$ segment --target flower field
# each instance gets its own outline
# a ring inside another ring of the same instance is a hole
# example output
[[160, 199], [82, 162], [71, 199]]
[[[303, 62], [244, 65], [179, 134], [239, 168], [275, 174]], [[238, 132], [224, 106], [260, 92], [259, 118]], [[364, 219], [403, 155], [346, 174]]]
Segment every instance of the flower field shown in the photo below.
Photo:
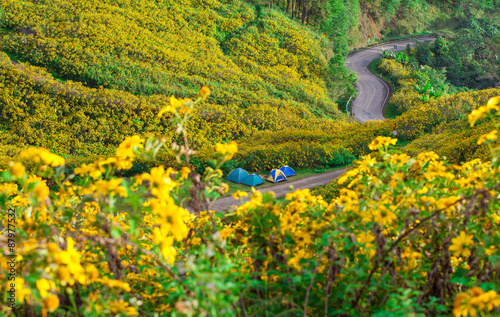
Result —
[[[67, 81], [63, 84], [52, 78], [50, 74], [37, 67], [11, 64], [7, 56], [0, 53], [0, 77], [2, 81], [0, 88], [0, 97], [2, 104], [0, 134], [2, 138], [0, 149], [4, 168], [10, 157], [17, 155], [26, 146], [40, 146], [48, 148], [66, 158], [70, 167], [75, 167], [82, 163], [87, 163], [97, 159], [99, 155], [107, 155], [114, 152], [114, 148], [118, 146], [123, 136], [138, 134], [143, 136], [152, 135], [164, 138], [170, 143], [177, 138], [168, 120], [159, 120], [157, 113], [162, 106], [170, 102], [170, 98], [164, 95], [136, 96], [124, 91], [88, 88], [79, 83]], [[315, 118], [307, 109], [299, 107], [283, 113], [276, 108], [260, 105], [253, 105], [246, 108], [240, 108], [234, 105], [223, 106], [215, 104], [205, 104], [196, 108], [190, 121], [189, 135], [193, 142], [194, 148], [199, 149], [210, 146], [218, 142], [249, 136], [260, 130], [274, 131], [290, 128], [304, 129], [309, 126], [309, 119], [304, 117], [304, 112], [311, 118]], [[163, 149], [161, 154], [165, 163], [172, 162], [170, 152]], [[325, 123], [325, 119], [313, 119]]]
[[[367, 145], [377, 135], [389, 135], [397, 129], [399, 141], [412, 142], [403, 150], [410, 154], [431, 150], [445, 156], [455, 164], [475, 158], [488, 159], [487, 146], [477, 144], [476, 139], [493, 125], [487, 118], [474, 127], [469, 127], [465, 119], [468, 113], [499, 93], [498, 88], [443, 96], [425, 103], [419, 102], [398, 118], [364, 125], [318, 118], [305, 108], [296, 108], [285, 111], [266, 105], [253, 105], [243, 109], [234, 105], [223, 106], [212, 103], [212, 95], [205, 105], [195, 107], [189, 122], [188, 134], [194, 149], [201, 153], [195, 157], [196, 167], [200, 173], [208, 164], [208, 157], [215, 143], [236, 139], [240, 144], [240, 151], [233, 160], [224, 165], [224, 172], [240, 165], [251, 170], [263, 170], [283, 164], [300, 167], [317, 168], [347, 165], [355, 157], [369, 153]], [[24, 148], [31, 146], [43, 146], [64, 157], [70, 171], [83, 163], [90, 163], [97, 160], [99, 156], [112, 154], [123, 137], [138, 134], [144, 137], [150, 135], [165, 138], [165, 142], [179, 141], [170, 123], [157, 117], [157, 113], [163, 105], [170, 102], [170, 98], [164, 95], [137, 96], [118, 90], [88, 88], [79, 83], [67, 81], [62, 84], [41, 68], [20, 64], [12, 65], [5, 54], [1, 56], [0, 74], [2, 81], [0, 97], [3, 103], [2, 114], [0, 154], [3, 167]], [[178, 166], [169, 149], [162, 149], [158, 155], [167, 166]], [[137, 160], [133, 170], [141, 172], [151, 164]], [[453, 137], [461, 132], [462, 138]]]
[[[160, 148], [169, 145], [164, 139], [128, 137], [105, 159], [78, 167], [73, 174], [65, 174], [65, 159], [42, 148], [28, 148], [19, 155], [36, 166], [30, 171], [20, 162], [12, 161], [0, 174], [0, 203], [10, 216], [3, 218], [2, 257], [12, 259], [15, 269], [5, 261], [1, 263], [2, 314], [35, 315], [126, 316], [164, 314], [176, 316], [259, 316], [263, 314], [360, 316], [369, 315], [497, 316], [500, 312], [499, 278], [500, 238], [500, 149], [498, 145], [500, 97], [495, 97], [467, 116], [471, 127], [488, 116], [496, 127], [478, 140], [491, 148], [489, 161], [474, 160], [459, 164], [450, 164], [433, 152], [424, 152], [412, 157], [395, 150], [396, 138], [378, 136], [366, 145], [370, 154], [362, 155], [338, 181], [340, 193], [329, 202], [305, 189], [287, 194], [284, 202], [279, 202], [269, 193], [252, 192], [250, 201], [229, 214], [210, 211], [210, 203], [228, 189], [220, 180], [220, 166], [237, 156], [238, 145], [234, 142], [217, 144], [211, 156], [215, 168], [206, 168], [202, 176], [185, 166], [176, 170], [161, 165], [129, 177], [115, 176], [121, 171], [130, 169], [139, 157], [154, 159]], [[175, 155], [189, 163], [192, 153], [186, 134], [191, 113], [208, 97], [209, 89], [202, 89], [194, 100], [173, 100], [159, 112], [171, 115], [158, 118], [178, 125], [176, 133], [185, 142], [171, 148]], [[233, 195], [237, 199], [247, 194], [239, 192]], [[9, 279], [15, 273], [15, 282]]]
[[[77, 1], [59, 0], [55, 1], [9, 0], [2, 4], [3, 16], [0, 26], [9, 31], [0, 41], [0, 49], [25, 62], [44, 67], [50, 72], [64, 79], [81, 82], [90, 87], [102, 87], [126, 91], [136, 95], [194, 95], [202, 85], [213, 88], [212, 102], [219, 105], [245, 108], [258, 103], [286, 111], [296, 107], [305, 107], [319, 116], [340, 117], [335, 101], [339, 96], [339, 92], [327, 91], [326, 82], [331, 43], [323, 36], [313, 32], [275, 11], [264, 11], [242, 1], [176, 1], [165, 3], [154, 1]], [[14, 30], [29, 27], [37, 36], [23, 34]]]
[[[378, 37], [382, 27], [407, 33], [426, 27], [439, 12], [433, 1], [377, 1], [360, 6], [358, 1], [280, 1], [274, 4], [236, 0], [96, 0], [4, 0], [0, 9], [0, 251], [0, 316], [417, 316], [500, 317], [500, 89], [469, 91], [445, 84], [443, 71], [409, 65], [410, 54], [382, 60], [379, 66], [398, 86], [390, 101], [401, 114], [398, 118], [361, 124], [339, 111], [336, 101], [352, 94], [355, 77], [344, 68], [342, 51], [371, 34]], [[224, 176], [237, 166], [259, 174], [284, 165], [311, 171], [347, 166], [345, 173], [328, 186], [292, 192], [281, 198], [254, 190], [231, 194], [235, 200], [250, 196], [240, 207], [216, 213], [213, 203], [229, 192]], [[349, 12], [360, 12], [343, 22], [331, 19]], [[390, 17], [412, 12], [410, 19], [390, 22]], [[360, 33], [348, 31], [348, 25], [361, 24]], [[426, 11], [418, 20], [412, 9]], [[496, 4], [487, 4], [488, 14]]]

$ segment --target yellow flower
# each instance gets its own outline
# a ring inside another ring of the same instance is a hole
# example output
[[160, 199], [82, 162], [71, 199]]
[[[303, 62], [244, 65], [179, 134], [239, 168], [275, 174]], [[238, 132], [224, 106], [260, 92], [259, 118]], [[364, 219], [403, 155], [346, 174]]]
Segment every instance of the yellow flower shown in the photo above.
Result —
[[50, 190], [46, 184], [42, 182], [42, 183], [37, 184], [34, 189], [37, 197], [41, 200], [42, 200], [49, 196]]
[[186, 167], [182, 167], [180, 172], [181, 174], [181, 179], [187, 179], [187, 178], [189, 175], [191, 171], [190, 168]]
[[3, 192], [7, 194], [8, 195], [12, 195], [16, 193], [18, 189], [17, 185], [13, 183], [2, 183], [4, 184], [0, 184], [0, 192]]
[[431, 151], [432, 152], [424, 152], [417, 155], [417, 161], [419, 161], [423, 163], [430, 161], [434, 161], [438, 159], [439, 159], [439, 157], [435, 152]]
[[26, 170], [24, 166], [20, 163], [18, 162], [12, 163], [11, 161], [10, 170], [11, 174], [15, 177], [18, 178], [22, 178], [24, 175]]
[[52, 312], [56, 310], [59, 306], [60, 301], [59, 300], [58, 296], [54, 295], [51, 295], [44, 299], [44, 307], [50, 312]]
[[136, 155], [134, 153], [134, 149], [139, 148], [143, 148], [143, 144], [145, 140], [137, 135], [135, 135], [131, 137], [127, 137], [119, 146], [116, 150], [116, 155], [121, 158], [132, 158]]
[[[71, 285], [73, 285], [75, 280], [82, 284], [86, 284], [86, 277], [85, 272], [83, 268], [80, 263], [80, 255], [74, 247], [74, 242], [72, 238], [68, 236], [67, 241], [67, 247], [65, 251], [64, 250], [53, 254], [54, 261], [60, 265], [57, 274], [60, 279], [66, 281]], [[67, 272], [67, 271], [69, 271], [69, 277]], [[70, 275], [73, 279], [69, 278]]]
[[163, 166], [151, 168], [150, 174], [144, 172], [141, 176], [141, 180], [149, 180], [151, 183], [151, 193], [161, 200], [166, 200], [170, 198], [170, 191], [174, 189], [178, 184], [178, 183], [172, 180], [170, 176], [173, 172], [172, 168], [167, 168], [166, 172]]
[[404, 154], [395, 154], [391, 156], [390, 160], [391, 164], [402, 166], [410, 160], [410, 158], [408, 155]]
[[231, 235], [235, 230], [233, 228], [229, 227], [226, 227], [220, 231], [221, 237], [222, 239], [226, 239], [230, 237]]
[[41, 148], [39, 153], [40, 158], [44, 161], [44, 163], [53, 167], [62, 166], [65, 164], [65, 160], [61, 157], [57, 155], [50, 152], [49, 150]]
[[460, 235], [457, 237], [452, 239], [452, 244], [449, 248], [450, 251], [452, 251], [454, 256], [457, 257], [463, 256], [466, 257], [470, 256], [471, 252], [469, 248], [466, 247], [468, 246], [472, 246], [473, 244], [473, 235], [468, 235], [463, 231], [461, 231]]
[[441, 209], [445, 212], [448, 213], [453, 211], [456, 207], [456, 203], [461, 200], [461, 197], [457, 196], [447, 196], [449, 197], [444, 197], [439, 199], [436, 203], [437, 207], [437, 209]]
[[[378, 206], [378, 207], [374, 212], [374, 221], [379, 223], [383, 225], [388, 225], [392, 223], [393, 221], [397, 219], [397, 217], [392, 211], [387, 208], [383, 206]], [[391, 209], [396, 207], [393, 206], [389, 206], [391, 207]]]
[[20, 153], [20, 157], [23, 158], [32, 160], [37, 163], [41, 160], [47, 165], [49, 165], [53, 167], [62, 166], [65, 164], [65, 160], [61, 157], [57, 155], [52, 153], [48, 150], [44, 148], [37, 148], [31, 147], [25, 150]]
[[29, 204], [29, 202], [27, 198], [23, 196], [17, 195], [10, 202], [12, 206], [20, 206], [27, 207]]
[[498, 135], [497, 130], [494, 130], [489, 133], [481, 136], [478, 141], [477, 144], [482, 144], [486, 142], [487, 140], [494, 141], [498, 139]]
[[160, 117], [166, 112], [174, 112], [175, 110], [175, 108], [169, 105], [167, 106], [162, 108], [157, 115], [159, 117]]
[[27, 301], [28, 299], [28, 297], [31, 293], [30, 289], [26, 288], [24, 288], [24, 284], [25, 280], [23, 278], [17, 277], [16, 276], [15, 290], [16, 298], [19, 302], [23, 303], [26, 297]]
[[481, 107], [472, 111], [468, 116], [469, 124], [470, 122], [470, 127], [473, 127], [476, 122], [486, 113], [487, 113], [487, 108], [484, 106]]
[[245, 192], [243, 192], [239, 190], [237, 192], [232, 194], [232, 197], [235, 199], [239, 199], [243, 197], [248, 197], [248, 194]]
[[104, 180], [97, 181], [95, 184], [96, 191], [100, 193], [105, 196], [109, 194], [113, 196], [115, 194], [117, 194], [122, 197], [127, 197], [127, 192], [125, 187], [119, 185], [123, 182], [121, 178], [115, 178], [108, 181]]
[[189, 102], [191, 102], [191, 99], [187, 98], [183, 99], [177, 99], [173, 96], [171, 96], [170, 101], [170, 105], [168, 105], [162, 108], [159, 112], [157, 116], [160, 117], [166, 112], [170, 112], [173, 113], [175, 112], [177, 108], [179, 108], [183, 106]]
[[118, 158], [118, 159], [115, 163], [117, 169], [120, 170], [127, 170], [131, 169], [133, 165], [133, 161], [130, 159], [124, 159]]
[[225, 160], [230, 160], [233, 156], [238, 150], [238, 146], [236, 142], [235, 141], [231, 141], [231, 142], [223, 144], [220, 143], [216, 144], [216, 152], [221, 154], [225, 155]]
[[89, 278], [91, 282], [97, 281], [96, 280], [99, 276], [99, 272], [95, 266], [92, 265], [88, 267], [87, 266], [86, 270], [89, 275]]
[[500, 111], [500, 107], [498, 106], [500, 103], [500, 96], [498, 96], [496, 97], [490, 98], [486, 106], [486, 107], [489, 111], [493, 110]]
[[342, 184], [346, 182], [348, 178], [349, 178], [356, 175], [360, 172], [358, 169], [353, 169], [346, 172], [339, 178], [338, 179], [338, 184]]
[[494, 291], [489, 291], [485, 293], [480, 287], [473, 287], [466, 292], [462, 292], [458, 294], [455, 298], [453, 313], [455, 317], [478, 316], [487, 311], [491, 311], [495, 308], [500, 306], [500, 296]]
[[496, 292], [492, 290], [480, 295], [480, 299], [482, 300], [486, 307], [485, 307], [488, 311], [492, 311], [495, 308], [500, 307], [500, 295]]
[[492, 110], [500, 111], [500, 107], [498, 105], [500, 102], [500, 96], [496, 97], [494, 97], [489, 100], [486, 106], [483, 106], [471, 112], [468, 117], [469, 121], [471, 127], [473, 127], [476, 122], [485, 114], [489, 113]]
[[[375, 236], [373, 234], [366, 232], [360, 232], [360, 233], [356, 235], [356, 239], [359, 243], [363, 243], [364, 244], [372, 242], [375, 240]], [[370, 244], [371, 245], [367, 247], [369, 247], [372, 245]]]
[[110, 305], [110, 309], [111, 313], [116, 314], [123, 312], [127, 316], [138, 316], [138, 313], [136, 309], [127, 302], [123, 300], [114, 300]]
[[52, 254], [58, 252], [59, 252], [59, 248], [58, 245], [52, 242], [47, 245], [47, 250], [50, 251], [48, 252]]
[[362, 161], [360, 161], [358, 168], [360, 172], [365, 172], [369, 171], [371, 167], [375, 165], [377, 163], [376, 158], [372, 158], [370, 154], [369, 155], [364, 156]]
[[204, 86], [200, 89], [198, 96], [198, 98], [202, 98], [204, 100], [207, 98], [210, 93], [210, 89], [208, 87]]
[[178, 99], [173, 96], [171, 96], [170, 101], [170, 105], [174, 107], [175, 108], [179, 108], [183, 106], [187, 103], [192, 101], [190, 98]]
[[40, 279], [36, 281], [36, 286], [39, 291], [42, 298], [44, 298], [47, 296], [48, 292], [50, 289], [50, 285], [48, 280], [44, 279]]
[[379, 136], [375, 138], [368, 146], [370, 150], [376, 150], [380, 148], [381, 147], [386, 147], [391, 144], [394, 145], [397, 143], [397, 139], [394, 139], [390, 137], [385, 137]]
[[69, 270], [65, 267], [67, 266], [60, 266], [57, 271], [57, 276], [60, 281], [65, 282], [69, 281], [70, 279], [70, 275]]
[[[105, 171], [105, 166], [108, 166], [115, 165], [117, 161], [117, 158], [113, 157], [109, 157], [111, 158], [101, 159], [100, 159], [96, 162], [93, 164], [97, 163], [98, 168], [103, 171]], [[119, 148], [118, 147], [116, 151], [118, 152]], [[133, 153], [132, 154], [133, 156]]]

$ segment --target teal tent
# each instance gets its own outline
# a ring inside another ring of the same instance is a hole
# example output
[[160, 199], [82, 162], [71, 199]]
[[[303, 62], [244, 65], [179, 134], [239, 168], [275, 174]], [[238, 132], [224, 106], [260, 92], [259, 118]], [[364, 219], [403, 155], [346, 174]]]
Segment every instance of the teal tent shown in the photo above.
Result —
[[286, 166], [281, 167], [280, 170], [284, 173], [286, 177], [295, 176], [297, 175], [294, 170], [290, 167], [285, 165]]
[[285, 175], [281, 170], [277, 169], [273, 169], [268, 175], [266, 178], [266, 180], [272, 182], [272, 183], [276, 183], [282, 181], [286, 181], [287, 179]]
[[259, 176], [254, 173], [245, 178], [245, 179], [242, 183], [242, 184], [253, 187], [260, 185], [264, 183], [260, 176]]
[[234, 170], [228, 175], [227, 180], [237, 183], [242, 183], [244, 179], [248, 177], [249, 175], [244, 169], [240, 168], [237, 168]]

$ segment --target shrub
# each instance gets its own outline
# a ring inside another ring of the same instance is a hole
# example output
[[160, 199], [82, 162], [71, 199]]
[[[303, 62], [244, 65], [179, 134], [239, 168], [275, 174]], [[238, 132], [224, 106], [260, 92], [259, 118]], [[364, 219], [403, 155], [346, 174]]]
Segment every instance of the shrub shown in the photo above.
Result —
[[[309, 31], [303, 26], [272, 10], [259, 13], [250, 5], [242, 1], [176, 1], [165, 3], [126, 0], [119, 3], [107, 0], [97, 2], [85, 0], [81, 1], [56, 0], [49, 3], [30, 0], [15, 1], [7, 0], [2, 7], [13, 28], [29, 27], [36, 32], [36, 36], [9, 32], [0, 40], [0, 48], [21, 60], [45, 68], [62, 79], [77, 81], [94, 88], [101, 87], [126, 91], [136, 95], [193, 95], [203, 84], [213, 89], [212, 102], [218, 105], [230, 105], [243, 108], [262, 102], [278, 108], [282, 99], [295, 107], [305, 107], [321, 116], [341, 117], [334, 102], [339, 96], [330, 97], [326, 85], [327, 61], [323, 54], [332, 44], [323, 36]], [[338, 78], [344, 83], [353, 81]]]
[[[65, 159], [45, 149], [30, 148], [22, 154], [39, 166], [30, 174], [20, 162], [12, 162], [0, 175], [0, 203], [6, 214], [3, 221], [1, 254], [15, 262], [15, 280], [11, 279], [11, 266], [4, 262], [0, 268], [3, 294], [2, 311], [19, 315], [80, 314], [87, 316], [132, 315], [162, 313], [177, 315], [251, 315], [283, 313], [309, 315], [438, 315], [473, 316], [499, 313], [500, 299], [498, 284], [500, 234], [497, 229], [500, 219], [499, 208], [500, 156], [497, 129], [481, 137], [493, 149], [491, 162], [475, 160], [459, 165], [449, 165], [433, 152], [424, 152], [413, 158], [392, 149], [397, 140], [387, 137], [377, 137], [368, 146], [372, 153], [355, 162], [352, 169], [339, 178], [338, 183], [347, 185], [330, 204], [304, 189], [287, 194], [284, 202], [277, 201], [272, 194], [253, 191], [249, 201], [230, 214], [203, 210], [227, 188], [220, 179], [222, 163], [231, 159], [237, 150], [236, 143], [218, 144], [212, 157], [216, 167], [199, 176], [186, 166], [177, 171], [158, 167], [130, 178], [120, 178], [113, 175], [116, 170], [128, 170], [137, 156], [152, 159], [163, 141], [132, 136], [121, 142], [113, 156], [74, 170], [81, 178], [63, 174]], [[187, 134], [185, 120], [204, 96], [196, 100], [167, 106], [161, 111], [171, 111], [173, 123], [180, 124], [180, 136]], [[469, 115], [471, 125], [487, 114], [498, 119], [500, 96]], [[181, 146], [173, 146], [176, 156], [189, 161], [191, 149], [186, 141]], [[187, 203], [192, 209], [191, 213], [184, 208]], [[247, 195], [238, 191], [235, 198]]]

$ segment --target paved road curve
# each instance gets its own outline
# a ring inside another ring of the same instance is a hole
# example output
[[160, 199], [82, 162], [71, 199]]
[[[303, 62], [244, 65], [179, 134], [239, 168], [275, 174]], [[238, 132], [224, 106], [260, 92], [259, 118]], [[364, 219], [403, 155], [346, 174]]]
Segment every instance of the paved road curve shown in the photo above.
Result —
[[356, 85], [358, 89], [358, 95], [351, 105], [352, 113], [359, 122], [363, 122], [373, 120], [383, 120], [385, 119], [382, 113], [382, 109], [390, 96], [390, 89], [386, 83], [368, 70], [368, 65], [373, 61], [379, 58], [383, 49], [387, 50], [395, 51], [395, 44], [398, 51], [406, 49], [407, 44], [414, 46], [414, 40], [422, 41], [435, 39], [433, 37], [420, 37], [422, 38], [409, 39], [373, 47], [359, 52], [352, 53], [348, 56], [345, 66], [355, 72], [358, 78]]

